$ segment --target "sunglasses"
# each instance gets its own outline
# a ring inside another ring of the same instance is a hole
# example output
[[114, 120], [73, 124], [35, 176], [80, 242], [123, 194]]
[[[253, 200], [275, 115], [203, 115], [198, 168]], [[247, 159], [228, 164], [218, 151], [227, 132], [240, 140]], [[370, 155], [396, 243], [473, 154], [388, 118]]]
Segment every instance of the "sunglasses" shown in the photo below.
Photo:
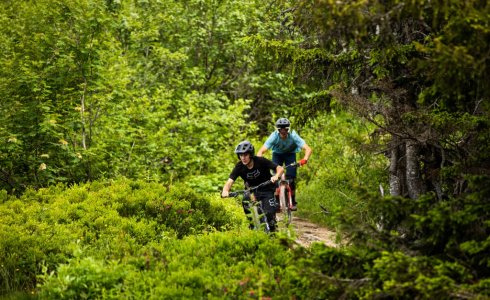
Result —
[[286, 129], [286, 131], [289, 131], [290, 127], [277, 127], [277, 130], [280, 131], [282, 129]]

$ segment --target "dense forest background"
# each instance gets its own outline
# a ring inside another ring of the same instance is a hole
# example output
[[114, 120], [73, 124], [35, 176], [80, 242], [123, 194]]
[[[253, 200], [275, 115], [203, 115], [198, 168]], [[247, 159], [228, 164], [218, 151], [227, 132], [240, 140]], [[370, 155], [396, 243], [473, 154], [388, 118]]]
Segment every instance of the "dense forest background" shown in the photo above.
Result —
[[[14, 1], [0, 1], [0, 266], [0, 294], [36, 298], [166, 298], [428, 299], [487, 299], [490, 295], [490, 198], [490, 67], [490, 7], [487, 1], [309, 1], [197, 0], [175, 1], [141, 0], [36, 0]], [[247, 230], [238, 204], [217, 197], [235, 161], [234, 145], [247, 138], [259, 148], [279, 117], [288, 117], [314, 151], [311, 161], [299, 171], [298, 196], [301, 215], [337, 230], [341, 242], [337, 248], [316, 245], [308, 249], [298, 247], [288, 235], [272, 237]]]

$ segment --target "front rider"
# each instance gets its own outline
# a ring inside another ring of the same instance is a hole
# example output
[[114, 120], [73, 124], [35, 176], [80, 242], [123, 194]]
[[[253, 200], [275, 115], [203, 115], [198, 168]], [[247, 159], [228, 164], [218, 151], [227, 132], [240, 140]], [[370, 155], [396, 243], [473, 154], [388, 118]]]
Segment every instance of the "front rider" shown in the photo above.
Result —
[[[262, 157], [265, 152], [269, 149], [272, 149], [272, 161], [277, 164], [282, 166], [283, 164], [288, 165], [296, 162], [296, 153], [301, 151], [303, 149], [305, 152], [304, 157], [299, 162], [300, 166], [306, 164], [313, 151], [300, 136], [294, 130], [290, 133], [290, 121], [286, 118], [279, 118], [275, 124], [277, 131], [272, 132], [271, 134], [257, 153], [257, 157]], [[292, 210], [296, 210], [295, 183], [296, 173], [296, 168], [292, 167], [288, 167], [286, 172], [286, 176], [290, 181], [290, 185], [292, 192], [293, 205]]]
[[[274, 183], [278, 180], [284, 171], [284, 168], [265, 158], [254, 156], [254, 146], [248, 141], [241, 141], [236, 147], [235, 152], [240, 160], [235, 166], [223, 188], [222, 193], [222, 197], [228, 197], [230, 189], [237, 178], [240, 177], [244, 180], [246, 186], [253, 187], [269, 180]], [[276, 219], [275, 215], [277, 210], [276, 203], [274, 196], [274, 184], [269, 184], [258, 189], [255, 193], [256, 200], [260, 201], [268, 223], [271, 232], [275, 231], [276, 225]], [[243, 199], [242, 204], [245, 213], [248, 217], [250, 213], [250, 207], [248, 199]], [[271, 171], [276, 172], [271, 178]]]

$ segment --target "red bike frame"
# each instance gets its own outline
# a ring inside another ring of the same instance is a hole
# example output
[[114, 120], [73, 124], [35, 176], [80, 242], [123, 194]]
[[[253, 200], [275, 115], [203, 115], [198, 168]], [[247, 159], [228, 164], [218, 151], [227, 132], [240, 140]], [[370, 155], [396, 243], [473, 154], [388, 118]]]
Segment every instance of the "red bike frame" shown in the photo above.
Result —
[[[281, 177], [277, 188], [275, 194], [279, 200], [279, 208], [278, 212], [285, 213], [284, 215], [287, 226], [292, 222], [292, 211], [293, 205], [292, 200], [293, 192], [289, 184], [289, 180], [286, 179], [286, 175], [284, 172]], [[295, 162], [285, 167], [297, 167], [299, 164]]]

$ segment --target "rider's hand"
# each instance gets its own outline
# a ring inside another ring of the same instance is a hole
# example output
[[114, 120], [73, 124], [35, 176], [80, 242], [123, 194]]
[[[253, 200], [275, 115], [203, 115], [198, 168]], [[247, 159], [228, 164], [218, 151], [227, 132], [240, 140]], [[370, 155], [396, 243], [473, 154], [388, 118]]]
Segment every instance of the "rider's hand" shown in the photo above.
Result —
[[307, 164], [307, 160], [305, 159], [301, 159], [299, 162], [300, 166], [302, 166], [306, 164]]
[[223, 198], [227, 198], [229, 196], [229, 192], [227, 191], [222, 191], [221, 197]]
[[274, 183], [278, 180], [278, 176], [277, 175], [273, 175], [275, 176], [272, 176], [270, 180], [271, 180], [272, 183]]

